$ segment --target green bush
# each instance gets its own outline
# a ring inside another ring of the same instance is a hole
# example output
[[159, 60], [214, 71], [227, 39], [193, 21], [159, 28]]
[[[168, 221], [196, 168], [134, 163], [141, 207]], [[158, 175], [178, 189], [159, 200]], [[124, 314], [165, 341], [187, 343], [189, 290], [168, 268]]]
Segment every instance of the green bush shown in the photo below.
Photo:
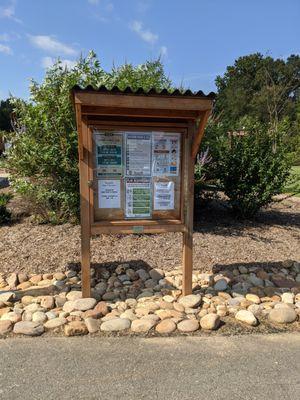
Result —
[[7, 209], [7, 205], [10, 200], [13, 197], [9, 194], [5, 194], [4, 193], [0, 194], [0, 225], [10, 222], [11, 218], [11, 212]]
[[41, 84], [33, 81], [30, 88], [31, 98], [29, 102], [14, 98], [12, 102], [15, 116], [14, 127], [15, 131], [10, 135], [9, 139], [12, 145], [7, 157], [7, 168], [10, 172], [12, 184], [17, 193], [21, 194], [30, 204], [34, 213], [44, 222], [58, 223], [77, 218], [79, 213], [79, 186], [77, 136], [74, 111], [72, 106], [70, 91], [75, 84], [83, 86], [90, 85], [97, 86], [105, 84], [108, 88], [116, 84], [121, 88], [130, 86], [135, 89], [141, 86], [146, 90], [154, 87], [159, 90], [170, 87], [170, 82], [165, 74], [160, 60], [149, 62], [135, 67], [130, 64], [126, 64], [109, 72], [103, 71], [95, 54], [91, 51], [87, 58], [81, 58], [72, 69], [65, 68], [59, 59], [52, 67], [47, 70], [44, 80]]
[[235, 213], [239, 216], [247, 218], [254, 216], [260, 208], [267, 205], [272, 202], [272, 197], [277, 194], [281, 193], [284, 186], [289, 176], [290, 167], [282, 133], [272, 134], [268, 132], [266, 127], [258, 123], [253, 123], [253, 121], [246, 120], [244, 130], [247, 133], [243, 136], [233, 136], [228, 142], [227, 146], [223, 146], [218, 161], [218, 173], [222, 189], [229, 199], [229, 203]]

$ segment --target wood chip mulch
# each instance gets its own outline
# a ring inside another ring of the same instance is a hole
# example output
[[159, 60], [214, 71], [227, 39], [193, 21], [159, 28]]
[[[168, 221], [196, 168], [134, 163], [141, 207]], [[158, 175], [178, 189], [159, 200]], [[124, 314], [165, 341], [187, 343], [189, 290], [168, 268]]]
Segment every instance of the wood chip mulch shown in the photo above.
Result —
[[[264, 266], [290, 259], [300, 262], [300, 199], [291, 198], [274, 204], [269, 208], [261, 212], [254, 221], [239, 221], [233, 218], [222, 202], [212, 202], [206, 207], [197, 211], [194, 232], [194, 269], [206, 271], [240, 265], [257, 265]], [[39, 225], [32, 223], [30, 218], [25, 217], [9, 226], [0, 226], [0, 272], [14, 272], [43, 273], [63, 270], [70, 266], [78, 265], [80, 261], [80, 227], [69, 224], [55, 226], [51, 225]], [[181, 253], [182, 241], [181, 234], [171, 233], [162, 235], [131, 235], [119, 236], [102, 235], [92, 240], [92, 262], [96, 265], [103, 264], [107, 265], [116, 262], [130, 262], [133, 266], [156, 267], [168, 270], [181, 265]]]

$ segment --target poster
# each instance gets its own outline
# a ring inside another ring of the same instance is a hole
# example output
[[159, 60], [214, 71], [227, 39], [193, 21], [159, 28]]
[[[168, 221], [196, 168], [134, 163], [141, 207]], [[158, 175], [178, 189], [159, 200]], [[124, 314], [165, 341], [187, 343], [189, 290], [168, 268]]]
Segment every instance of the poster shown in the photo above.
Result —
[[180, 165], [180, 133], [175, 133], [169, 134], [165, 133], [154, 133], [153, 138], [153, 176], [178, 176], [179, 172]]
[[95, 133], [96, 151], [96, 161], [97, 177], [110, 176], [122, 176], [122, 133], [102, 132], [104, 133]]
[[151, 176], [151, 147], [152, 137], [151, 133], [136, 134], [134, 133], [126, 133], [126, 176], [135, 176], [140, 177], [147, 176]]
[[121, 208], [121, 197], [120, 180], [102, 180], [101, 178], [98, 182], [98, 207], [101, 208]]
[[154, 210], [173, 210], [174, 208], [174, 182], [170, 181], [165, 181], [167, 182], [155, 182], [154, 185]]
[[126, 178], [126, 199], [125, 214], [127, 218], [147, 218], [151, 217], [151, 178]]

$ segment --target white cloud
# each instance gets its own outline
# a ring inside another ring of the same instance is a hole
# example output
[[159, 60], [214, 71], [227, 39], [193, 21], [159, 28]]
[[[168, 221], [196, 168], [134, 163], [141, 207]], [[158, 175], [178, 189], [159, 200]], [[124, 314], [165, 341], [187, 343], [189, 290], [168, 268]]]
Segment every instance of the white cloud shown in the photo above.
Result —
[[89, 3], [95, 5], [99, 4], [99, 0], [88, 0]]
[[29, 38], [31, 42], [34, 46], [51, 53], [51, 54], [58, 55], [62, 54], [67, 55], [75, 55], [78, 53], [77, 52], [74, 48], [59, 41], [50, 36], [44, 35], [38, 35], [34, 36], [29, 34]]
[[21, 23], [22, 21], [15, 16], [15, 12], [16, 0], [12, 0], [5, 6], [0, 8], [0, 17], [2, 18], [6, 18], [14, 20], [16, 22]]
[[12, 50], [9, 46], [5, 45], [4, 45], [0, 43], [0, 52], [5, 53], [3, 54], [11, 55], [13, 54]]
[[160, 49], [160, 54], [162, 57], [165, 56], [165, 58], [168, 54], [168, 50], [166, 46], [161, 46]]
[[[47, 57], [42, 58], [42, 67], [46, 69], [52, 66], [56, 61], [56, 59], [49, 56], [45, 56]], [[72, 69], [76, 64], [77, 62], [72, 60], [66, 59], [61, 59], [62, 66], [68, 68], [68, 69]]]
[[159, 36], [156, 34], [155, 34], [149, 30], [143, 28], [143, 26], [142, 22], [135, 20], [130, 24], [130, 28], [143, 40], [148, 43], [152, 44], [152, 45], [158, 40]]

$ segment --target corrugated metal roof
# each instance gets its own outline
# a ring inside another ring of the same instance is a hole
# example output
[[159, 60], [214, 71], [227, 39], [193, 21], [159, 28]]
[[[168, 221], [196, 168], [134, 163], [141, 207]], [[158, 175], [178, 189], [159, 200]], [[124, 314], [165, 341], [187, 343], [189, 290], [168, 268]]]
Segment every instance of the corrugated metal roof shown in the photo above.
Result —
[[130, 87], [129, 86], [122, 90], [118, 86], [114, 86], [110, 89], [103, 85], [94, 88], [91, 84], [85, 87], [78, 86], [80, 85], [75, 85], [71, 90], [78, 91], [89, 91], [104, 93], [124, 94], [147, 95], [169, 96], [180, 97], [191, 97], [204, 98], [212, 100], [215, 99], [215, 93], [211, 92], [206, 95], [200, 90], [196, 92], [194, 92], [188, 89], [183, 91], [178, 89], [164, 89], [160, 91], [154, 88], [147, 90], [142, 89], [144, 88], [139, 88], [135, 90]]

